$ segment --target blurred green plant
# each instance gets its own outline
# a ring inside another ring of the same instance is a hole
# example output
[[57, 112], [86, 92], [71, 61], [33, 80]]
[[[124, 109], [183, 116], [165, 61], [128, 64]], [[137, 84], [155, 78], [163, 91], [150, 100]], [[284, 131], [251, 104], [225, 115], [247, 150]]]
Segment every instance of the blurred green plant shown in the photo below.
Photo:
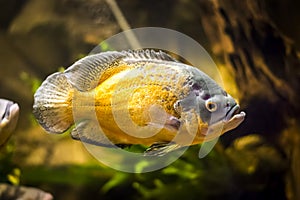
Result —
[[12, 161], [13, 154], [15, 149], [15, 146], [12, 141], [9, 141], [3, 148], [0, 152], [0, 182], [9, 183], [13, 185], [19, 185], [20, 183], [21, 171], [19, 167]]
[[[126, 173], [114, 170], [96, 163], [88, 163], [80, 165], [56, 166], [26, 166], [21, 168], [22, 174], [21, 183], [29, 185], [46, 185], [51, 188], [58, 188], [64, 185], [72, 188], [80, 188], [80, 193], [95, 199], [121, 199], [125, 197], [128, 199], [218, 199], [243, 199], [243, 196], [249, 192], [252, 194], [262, 194], [268, 197], [272, 194], [272, 189], [280, 180], [281, 174], [284, 169], [284, 158], [277, 152], [275, 148], [265, 143], [260, 137], [255, 135], [247, 137], [242, 137], [225, 149], [221, 143], [217, 143], [214, 149], [205, 157], [201, 159], [198, 158], [199, 146], [197, 145], [189, 148], [182, 157], [167, 167], [157, 171], [147, 173]], [[142, 161], [136, 165], [136, 172], [148, 166], [146, 162]], [[14, 171], [10, 171], [6, 174], [10, 174]], [[74, 193], [74, 189], [69, 190]], [[266, 194], [266, 191], [271, 193]]]
[[[240, 138], [225, 150], [221, 143], [217, 143], [214, 149], [204, 158], [200, 159], [197, 157], [199, 150], [199, 146], [190, 147], [181, 158], [165, 168], [154, 172], [146, 173], [126, 174], [122, 172], [117, 172], [106, 184], [102, 186], [101, 192], [108, 195], [120, 190], [122, 188], [130, 188], [136, 190], [127, 198], [136, 199], [226, 199], [242, 199], [244, 195], [248, 193], [269, 197], [273, 195], [272, 189], [276, 184], [280, 185], [281, 178], [285, 168], [285, 164], [284, 158], [273, 146], [266, 144], [262, 138], [256, 135], [249, 136]], [[146, 163], [141, 162], [141, 168], [145, 167]]]
[[104, 41], [99, 44], [99, 45], [101, 52], [109, 51], [113, 51], [114, 49], [109, 45], [110, 44], [105, 41]]
[[42, 82], [39, 78], [35, 77], [34, 77], [26, 72], [21, 72], [20, 74], [20, 78], [24, 83], [24, 84], [28, 85], [31, 89], [32, 94], [36, 93], [35, 92], [41, 84]]
[[20, 181], [21, 171], [19, 168], [13, 168], [10, 174], [7, 175], [7, 178], [9, 182], [13, 185], [19, 185]]

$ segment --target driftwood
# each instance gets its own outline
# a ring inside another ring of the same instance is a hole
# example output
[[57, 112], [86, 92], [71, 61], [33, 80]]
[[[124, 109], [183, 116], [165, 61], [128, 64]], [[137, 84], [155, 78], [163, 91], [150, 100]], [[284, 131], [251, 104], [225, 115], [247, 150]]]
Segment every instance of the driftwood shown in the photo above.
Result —
[[257, 0], [248, 0], [244, 1], [236, 0], [214, 0], [210, 1], [200, 1], [199, 3], [202, 26], [209, 41], [212, 53], [219, 65], [225, 66], [227, 72], [235, 80], [241, 105], [246, 105], [247, 118], [245, 122], [238, 130], [239, 134], [233, 134], [237, 136], [257, 132], [279, 147], [285, 153], [290, 164], [287, 176], [286, 193], [288, 199], [300, 199], [300, 174], [298, 171], [300, 168], [299, 158], [300, 154], [299, 121], [298, 122], [300, 109], [299, 104], [300, 74], [300, 61], [292, 42], [279, 31], [268, 15], [264, 6], [263, 1]]

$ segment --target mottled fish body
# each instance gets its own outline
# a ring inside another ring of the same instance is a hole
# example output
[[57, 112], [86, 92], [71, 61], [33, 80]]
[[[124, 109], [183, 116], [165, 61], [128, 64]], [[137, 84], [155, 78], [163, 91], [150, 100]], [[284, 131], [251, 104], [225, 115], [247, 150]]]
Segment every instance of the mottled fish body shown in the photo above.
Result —
[[[105, 146], [111, 146], [103, 137], [103, 133], [94, 131], [94, 127], [99, 125], [108, 139], [114, 144], [123, 145], [140, 144], [149, 146], [159, 144], [162, 148], [166, 144], [178, 147], [200, 143], [217, 137], [221, 134], [238, 126], [244, 120], [245, 112], [237, 113], [239, 107], [233, 98], [229, 95], [213, 80], [203, 72], [191, 66], [178, 62], [166, 53], [149, 50], [142, 50], [138, 51], [106, 52], [85, 57], [75, 63], [65, 71], [52, 74], [42, 84], [35, 94], [34, 99], [33, 112], [38, 121], [49, 133], [63, 133], [74, 124], [74, 112], [76, 116], [76, 126], [72, 131], [72, 137], [93, 144]], [[170, 144], [176, 134], [180, 135], [174, 144]], [[195, 134], [188, 134], [193, 127], [197, 128]], [[158, 131], [155, 135], [148, 137], [152, 131]], [[96, 112], [96, 120], [91, 117]], [[192, 140], [186, 139], [192, 137]], [[184, 132], [180, 130], [188, 130]]]

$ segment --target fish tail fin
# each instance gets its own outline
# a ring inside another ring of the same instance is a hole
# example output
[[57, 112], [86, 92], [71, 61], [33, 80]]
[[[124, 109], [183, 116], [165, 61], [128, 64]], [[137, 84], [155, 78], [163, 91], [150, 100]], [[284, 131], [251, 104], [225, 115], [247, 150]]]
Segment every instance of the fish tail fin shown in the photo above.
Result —
[[41, 85], [36, 92], [34, 96], [33, 113], [36, 118], [43, 128], [47, 131], [53, 133], [61, 133], [66, 131], [74, 122], [72, 114], [72, 94], [74, 90], [72, 85], [68, 81], [64, 74], [60, 72], [58, 72], [49, 76]]

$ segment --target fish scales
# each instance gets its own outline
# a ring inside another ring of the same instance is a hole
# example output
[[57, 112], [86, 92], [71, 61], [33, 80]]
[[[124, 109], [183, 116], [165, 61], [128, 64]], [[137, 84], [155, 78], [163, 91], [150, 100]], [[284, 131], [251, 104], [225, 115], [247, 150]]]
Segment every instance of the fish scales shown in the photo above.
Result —
[[[245, 116], [244, 112], [238, 112], [239, 107], [233, 98], [229, 95], [212, 79], [196, 68], [179, 62], [164, 52], [149, 50], [141, 50], [139, 51], [105, 52], [86, 57], [76, 62], [64, 72], [59, 72], [49, 76], [36, 92], [33, 112], [38, 121], [48, 132], [61, 133], [67, 130], [76, 121], [76, 125], [72, 132], [72, 137], [92, 144], [106, 146], [110, 145], [103, 139], [105, 135], [113, 144], [140, 144], [150, 146], [159, 143], [160, 146], [154, 149], [159, 151], [159, 148], [173, 150], [182, 146], [197, 144], [210, 140], [236, 127], [243, 121]], [[162, 144], [170, 145], [174, 137], [179, 135], [178, 144], [173, 148], [164, 148]], [[97, 132], [95, 127], [100, 125], [102, 132]], [[155, 135], [147, 136], [151, 131], [158, 131]], [[196, 130], [196, 134], [192, 134], [190, 130]], [[95, 114], [97, 119], [92, 118]], [[195, 138], [190, 140], [191, 136]], [[193, 141], [188, 143], [184, 141]]]
[[[151, 121], [149, 113], [149, 107], [153, 105], [158, 105], [165, 109], [168, 114], [179, 118], [179, 113], [175, 112], [174, 104], [183, 93], [188, 94], [189, 89], [186, 84], [186, 80], [189, 74], [178, 76], [178, 74], [183, 73], [178, 70], [166, 65], [155, 65], [147, 63], [147, 64], [141, 65], [147, 67], [139, 67], [134, 70], [124, 71], [115, 75], [103, 82], [90, 92], [86, 93], [76, 93], [77, 97], [73, 96], [80, 105], [76, 104], [76, 110], [82, 110], [82, 118], [87, 118], [90, 114], [88, 110], [92, 111], [95, 109], [99, 123], [104, 130], [106, 129], [107, 134], [110, 140], [115, 140], [112, 138], [117, 138], [116, 143], [125, 143], [125, 138], [128, 138], [128, 134], [119, 129], [118, 124], [115, 122], [112, 109], [114, 108], [120, 110], [129, 110], [130, 117], [126, 120], [131, 120], [136, 124], [140, 126], [147, 126]], [[161, 132], [156, 136], [142, 141], [138, 140], [136, 143], [148, 145], [160, 137], [159, 141], [165, 141], [172, 140], [174, 133], [168, 133], [166, 130]], [[165, 86], [172, 88], [173, 92], [165, 90]], [[162, 76], [163, 73], [171, 76], [171, 79], [166, 76]], [[130, 143], [133, 143], [133, 139], [129, 139]]]

